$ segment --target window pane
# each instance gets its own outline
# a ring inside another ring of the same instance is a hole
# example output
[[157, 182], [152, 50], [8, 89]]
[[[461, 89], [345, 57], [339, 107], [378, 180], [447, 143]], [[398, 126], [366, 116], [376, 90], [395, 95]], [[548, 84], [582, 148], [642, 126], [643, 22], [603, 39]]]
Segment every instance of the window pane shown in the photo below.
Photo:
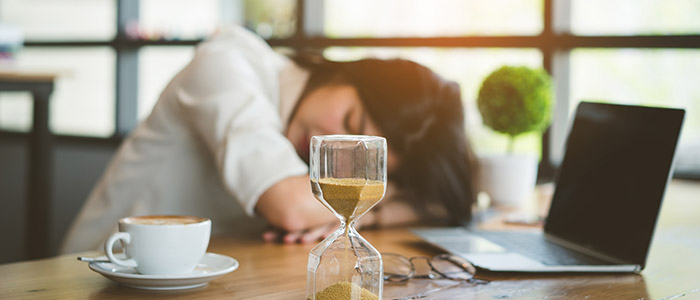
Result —
[[[296, 30], [297, 11], [296, 0], [245, 0], [245, 26], [258, 34], [264, 38], [285, 38], [293, 36]], [[308, 6], [315, 2], [308, 2]]]
[[[576, 105], [583, 100], [628, 104], [685, 108], [686, 112], [684, 126], [680, 140], [677, 165], [677, 169], [693, 161], [697, 169], [700, 170], [700, 87], [697, 83], [697, 70], [700, 70], [700, 50], [652, 50], [630, 49], [578, 49], [571, 53], [571, 66], [570, 113], [574, 110]], [[564, 141], [560, 139], [557, 144], [557, 157], [560, 157]]]
[[543, 30], [543, 0], [466, 0], [407, 1], [401, 0], [359, 0], [355, 1], [327, 0], [325, 4], [325, 34], [330, 37], [365, 37], [440, 36], [481, 35], [537, 35]]
[[[502, 65], [520, 65], [538, 68], [542, 68], [542, 55], [537, 49], [511, 49], [489, 48], [460, 49], [438, 48], [328, 48], [324, 54], [330, 60], [355, 60], [367, 57], [374, 57], [386, 59], [398, 57], [415, 61], [428, 67], [445, 78], [459, 83], [466, 112], [467, 130], [476, 152], [480, 154], [491, 153], [506, 153], [508, 137], [504, 135], [491, 130], [483, 125], [476, 104], [478, 90], [484, 78]], [[517, 138], [515, 147], [517, 152], [540, 153], [541, 145], [541, 137], [537, 134], [527, 134]]]
[[50, 102], [50, 127], [53, 132], [63, 134], [97, 136], [109, 136], [114, 132], [115, 104], [115, 55], [112, 49], [105, 47], [85, 47], [79, 48], [45, 47], [41, 48], [27, 47], [18, 53], [15, 62], [18, 68], [39, 71], [47, 71], [59, 73]]
[[293, 35], [296, 27], [296, 0], [210, 0], [198, 1], [176, 0], [141, 0], [140, 9], [141, 19], [138, 27], [143, 39], [196, 39], [203, 38], [209, 35], [219, 26], [223, 24], [241, 24], [265, 38], [285, 38]]
[[0, 95], [0, 129], [4, 130], [24, 132], [31, 130], [32, 126], [32, 115], [33, 107], [32, 96], [30, 92], [2, 92]]
[[23, 32], [26, 40], [110, 40], [116, 35], [116, 5], [114, 0], [54, 0], [50, 1], [40, 0], [1, 0], [0, 5], [0, 19], [1, 23], [17, 25]]
[[[143, 120], [149, 115], [165, 87], [192, 59], [195, 53], [195, 47], [185, 46], [147, 46], [140, 49], [139, 54], [139, 76], [138, 115], [138, 120]], [[274, 50], [281, 53], [293, 53], [291, 48], [278, 47]]]
[[657, 0], [618, 0], [614, 1], [602, 0], [575, 0], [571, 1], [572, 9], [572, 33], [586, 35], [624, 35], [647, 34], [655, 35], [666, 34], [700, 34], [700, 0], [675, 0], [671, 1]]
[[139, 121], [148, 116], [163, 90], [173, 77], [189, 63], [194, 54], [194, 47], [160, 47], [153, 46], [142, 48], [139, 52], [139, 76], [138, 115]]
[[181, 0], [140, 0], [140, 18], [139, 29], [143, 39], [196, 39], [205, 37], [214, 31], [217, 26], [222, 20], [222, 0], [201, 0], [197, 1]]

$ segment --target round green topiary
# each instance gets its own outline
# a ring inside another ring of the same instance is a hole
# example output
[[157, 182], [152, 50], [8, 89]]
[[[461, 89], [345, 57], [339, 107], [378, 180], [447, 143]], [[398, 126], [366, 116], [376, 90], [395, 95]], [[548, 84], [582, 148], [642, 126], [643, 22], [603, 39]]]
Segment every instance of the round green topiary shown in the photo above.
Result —
[[483, 82], [478, 95], [477, 104], [484, 124], [496, 131], [509, 135], [512, 139], [521, 134], [533, 131], [541, 131], [545, 129], [550, 120], [551, 106], [551, 78], [543, 69], [536, 70], [525, 67], [504, 66], [489, 75]]

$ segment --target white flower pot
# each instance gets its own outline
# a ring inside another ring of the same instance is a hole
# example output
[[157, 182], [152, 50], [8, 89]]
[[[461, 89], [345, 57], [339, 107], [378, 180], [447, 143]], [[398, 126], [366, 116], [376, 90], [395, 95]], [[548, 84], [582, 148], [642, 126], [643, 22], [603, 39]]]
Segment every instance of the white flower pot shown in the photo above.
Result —
[[480, 167], [479, 181], [480, 191], [484, 192], [490, 196], [492, 206], [511, 206], [520, 207], [524, 206], [533, 194], [537, 176], [538, 159], [535, 155], [513, 154], [504, 154], [502, 155], [484, 155], [479, 157]]

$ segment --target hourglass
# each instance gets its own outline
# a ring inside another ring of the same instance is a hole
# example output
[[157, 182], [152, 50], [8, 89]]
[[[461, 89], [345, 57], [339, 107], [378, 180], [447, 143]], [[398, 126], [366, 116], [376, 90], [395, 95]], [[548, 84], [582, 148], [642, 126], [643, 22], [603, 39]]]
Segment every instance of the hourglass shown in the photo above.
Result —
[[335, 299], [360, 300], [381, 299], [383, 284], [383, 271], [381, 255], [373, 246], [357, 233], [353, 226], [356, 221], [384, 197], [386, 186], [386, 155], [387, 143], [383, 137], [348, 135], [330, 135], [328, 136], [315, 136], [311, 138], [310, 176], [311, 186], [315, 197], [329, 209], [341, 222], [341, 227], [310, 251], [307, 269], [307, 298], [316, 300]]

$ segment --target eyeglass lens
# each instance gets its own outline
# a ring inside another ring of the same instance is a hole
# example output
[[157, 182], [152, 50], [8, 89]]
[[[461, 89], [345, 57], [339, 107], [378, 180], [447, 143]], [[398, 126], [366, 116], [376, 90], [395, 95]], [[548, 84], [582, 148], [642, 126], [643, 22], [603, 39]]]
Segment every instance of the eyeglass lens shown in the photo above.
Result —
[[401, 282], [406, 281], [411, 278], [415, 275], [415, 267], [411, 261], [407, 258], [401, 255], [390, 253], [383, 253], [382, 256], [384, 268], [384, 280], [392, 282]]
[[476, 271], [474, 267], [469, 263], [465, 260], [455, 256], [451, 255], [440, 255], [431, 259], [430, 263], [434, 271], [435, 271], [444, 277], [455, 279], [468, 279], [472, 278]]
[[472, 278], [476, 271], [474, 267], [467, 261], [459, 257], [447, 254], [439, 255], [431, 258], [426, 256], [422, 256], [407, 258], [401, 255], [392, 253], [384, 253], [382, 255], [384, 262], [384, 274], [385, 280], [392, 282], [402, 282], [412, 278], [428, 278], [433, 279], [442, 278], [462, 280], [468, 280]]

